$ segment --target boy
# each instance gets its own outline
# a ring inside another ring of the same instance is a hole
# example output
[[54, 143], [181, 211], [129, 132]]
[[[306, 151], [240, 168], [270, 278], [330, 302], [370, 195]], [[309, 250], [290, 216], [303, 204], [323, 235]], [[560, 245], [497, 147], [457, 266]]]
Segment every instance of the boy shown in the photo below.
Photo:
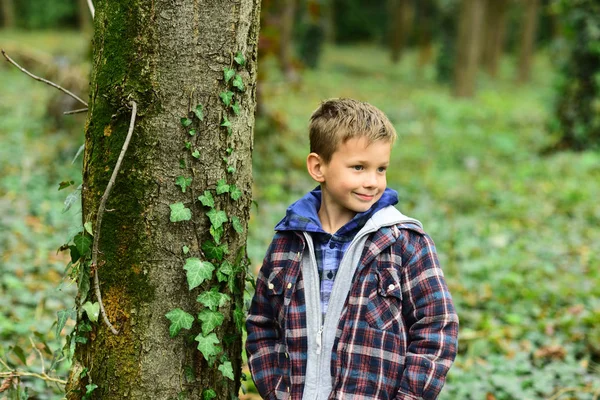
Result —
[[457, 351], [458, 319], [437, 258], [433, 242], [424, 232], [419, 221], [406, 217], [392, 206], [398, 202], [396, 191], [386, 188], [386, 172], [396, 131], [381, 111], [369, 104], [349, 99], [333, 99], [323, 102], [310, 119], [310, 153], [307, 158], [307, 170], [320, 186], [289, 207], [285, 217], [275, 228], [276, 232], [257, 278], [256, 290], [246, 323], [248, 361], [254, 381], [263, 399], [319, 400], [336, 399], [375, 400], [434, 399], [438, 396]]

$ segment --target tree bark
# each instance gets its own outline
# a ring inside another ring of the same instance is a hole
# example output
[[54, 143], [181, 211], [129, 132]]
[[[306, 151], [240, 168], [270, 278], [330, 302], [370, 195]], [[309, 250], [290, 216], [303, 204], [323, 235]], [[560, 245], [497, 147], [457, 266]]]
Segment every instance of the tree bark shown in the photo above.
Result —
[[486, 46], [483, 47], [482, 62], [490, 76], [494, 77], [497, 75], [498, 65], [502, 55], [505, 41], [506, 25], [508, 6], [507, 0], [487, 0], [486, 5], [486, 24], [485, 28]]
[[87, 0], [78, 0], [78, 20], [79, 28], [84, 31], [89, 31], [92, 27], [92, 18], [90, 9]]
[[475, 93], [475, 87], [479, 61], [480, 49], [481, 45], [480, 34], [484, 16], [485, 6], [484, 0], [463, 0], [461, 4], [459, 28], [458, 33], [458, 44], [456, 62], [454, 70], [455, 77], [454, 90], [455, 97], [472, 97]]
[[294, 18], [296, 10], [296, 0], [283, 0], [280, 22], [280, 32], [279, 49], [278, 53], [280, 66], [283, 72], [288, 79], [293, 79], [295, 71], [292, 60], [293, 58], [293, 36]]
[[2, 16], [2, 22], [0, 26], [4, 28], [10, 29], [15, 27], [15, 22], [14, 1], [12, 0], [0, 0], [0, 5], [1, 7], [0, 12]]
[[[157, 0], [150, 2], [132, 2], [128, 0], [97, 0], [94, 24], [93, 54], [84, 161], [82, 198], [84, 222], [95, 220], [99, 204], [129, 127], [131, 99], [138, 103], [138, 114], [132, 140], [106, 207], [100, 234], [100, 261], [97, 266], [104, 304], [109, 319], [120, 333], [115, 335], [101, 322], [93, 323], [91, 333], [81, 328], [88, 323], [86, 314], [79, 312], [75, 355], [67, 389], [67, 399], [81, 399], [93, 383], [92, 399], [201, 399], [203, 391], [213, 389], [217, 399], [229, 399], [238, 394], [241, 371], [242, 335], [238, 318], [242, 309], [246, 258], [245, 248], [247, 223], [251, 201], [251, 160], [260, 0], [219, 1]], [[215, 208], [241, 220], [242, 235], [227, 221], [222, 241], [229, 249], [225, 257], [237, 271], [229, 284], [217, 280], [215, 274], [195, 289], [189, 291], [184, 265], [190, 256], [217, 264], [202, 245], [212, 242], [206, 208], [196, 199], [208, 190], [214, 198]], [[201, 334], [198, 319], [190, 331], [183, 329], [174, 339], [169, 336], [170, 321], [164, 315], [178, 307], [194, 316], [206, 309], [195, 300], [198, 295], [215, 287], [232, 298], [220, 308], [225, 320], [215, 331], [222, 349], [210, 366], [197, 348], [196, 335]], [[192, 220], [170, 223], [171, 205], [178, 202], [191, 210]], [[224, 81], [224, 67], [235, 69], [246, 85], [243, 93]], [[236, 201], [228, 193], [217, 194], [215, 190], [219, 179], [240, 189], [243, 195]], [[240, 107], [238, 116], [220, 98], [220, 92], [233, 91]], [[228, 379], [217, 369], [227, 361], [232, 363], [234, 380]], [[191, 185], [184, 191], [175, 184], [178, 177], [191, 178]], [[205, 116], [201, 122], [192, 112], [200, 103]], [[239, 51], [246, 59], [242, 67], [233, 58]], [[231, 123], [231, 133], [222, 125], [225, 115]], [[188, 117], [194, 124], [185, 128], [180, 119]], [[193, 127], [197, 130], [193, 137], [188, 131]], [[88, 300], [96, 301], [90, 289]]]
[[519, 60], [519, 73], [518, 78], [519, 82], [526, 82], [530, 80], [531, 61], [535, 46], [535, 42], [537, 27], [539, 4], [539, 0], [524, 0], [526, 9], [524, 15], [522, 26], [521, 46]]
[[414, 15], [414, 11], [409, 0], [391, 0], [389, 3], [390, 13], [390, 32], [391, 54], [391, 59], [393, 63], [399, 62], [401, 58], [402, 52], [406, 44], [408, 36], [410, 32]]

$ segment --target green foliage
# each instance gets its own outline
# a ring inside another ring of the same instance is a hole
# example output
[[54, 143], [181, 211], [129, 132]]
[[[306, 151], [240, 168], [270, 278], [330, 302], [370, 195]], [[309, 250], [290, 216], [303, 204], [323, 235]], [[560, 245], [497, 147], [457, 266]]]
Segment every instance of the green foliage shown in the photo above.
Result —
[[181, 309], [177, 307], [177, 309], [172, 310], [164, 316], [172, 322], [169, 328], [169, 332], [171, 337], [175, 337], [179, 332], [183, 328], [188, 330], [192, 328], [194, 317]]
[[92, 303], [88, 301], [82, 305], [82, 309], [86, 314], [88, 318], [91, 322], [97, 322], [100, 312], [99, 303], [97, 302]]
[[227, 294], [220, 292], [218, 287], [213, 287], [210, 291], [206, 291], [202, 293], [198, 296], [197, 301], [209, 309], [213, 311], [217, 311], [221, 307], [225, 306], [231, 299]]
[[231, 363], [230, 361], [226, 361], [218, 367], [218, 370], [222, 372], [223, 376], [231, 380], [234, 380], [233, 368]]
[[180, 176], [176, 178], [176, 180], [175, 184], [181, 187], [182, 192], [185, 193], [187, 188], [187, 187], [191, 186], [192, 180], [192, 178], [188, 178], [181, 176]]
[[556, 14], [560, 16], [569, 36], [567, 47], [571, 49], [562, 68], [558, 81], [558, 97], [555, 104], [556, 118], [551, 121], [550, 128], [558, 138], [555, 148], [560, 149], [566, 148], [580, 151], [586, 149], [600, 150], [600, 4], [594, 0], [554, 0], [553, 4]]
[[186, 270], [187, 282], [188, 282], [189, 290], [191, 290], [197, 287], [202, 284], [205, 280], [209, 280], [212, 278], [212, 274], [215, 269], [214, 265], [207, 261], [203, 261], [197, 258], [193, 257], [187, 259], [185, 264], [183, 268]]
[[205, 360], [212, 364], [215, 358], [223, 349], [218, 345], [220, 342], [218, 338], [214, 332], [206, 336], [205, 337], [202, 333], [196, 336], [195, 339], [198, 343], [197, 348], [202, 354], [204, 356]]
[[217, 396], [216, 392], [212, 389], [207, 389], [203, 391], [203, 400], [211, 400], [217, 397]]
[[198, 318], [202, 324], [202, 335], [206, 336], [211, 333], [211, 332], [222, 324], [224, 320], [224, 316], [222, 313], [210, 310], [211, 309], [205, 309], [199, 313]]
[[179, 202], [170, 205], [171, 212], [170, 215], [170, 222], [176, 222], [187, 221], [191, 219], [191, 210], [184, 206], [183, 202]]

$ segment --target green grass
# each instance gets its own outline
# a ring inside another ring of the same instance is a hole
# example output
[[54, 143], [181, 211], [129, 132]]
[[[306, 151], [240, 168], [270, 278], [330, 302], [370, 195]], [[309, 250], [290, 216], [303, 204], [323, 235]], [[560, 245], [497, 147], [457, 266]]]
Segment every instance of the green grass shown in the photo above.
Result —
[[[497, 81], [482, 74], [476, 99], [454, 99], [449, 87], [436, 84], [433, 67], [416, 68], [416, 54], [408, 53], [398, 66], [390, 65], [386, 52], [375, 46], [326, 48], [320, 69], [302, 71], [300, 83], [287, 83], [270, 59], [261, 59], [260, 68], [266, 70], [267, 81], [262, 83], [264, 98], [272, 120], [258, 119], [255, 143], [255, 196], [258, 206], [252, 210], [248, 250], [255, 268], [259, 266], [275, 226], [289, 204], [314, 186], [303, 168], [308, 149], [307, 126], [310, 114], [324, 98], [347, 96], [369, 101], [388, 113], [399, 134], [388, 176], [388, 186], [399, 191], [401, 211], [420, 220], [437, 244], [439, 255], [461, 319], [460, 351], [441, 399], [547, 399], [563, 388], [573, 388], [560, 399], [591, 399], [600, 387], [600, 199], [600, 154], [566, 152], [540, 157], [540, 151], [553, 142], [544, 129], [551, 112], [554, 74], [548, 55], [540, 54], [535, 61], [535, 72], [531, 84], [516, 85], [512, 60], [506, 58]], [[58, 310], [73, 306], [74, 288], [61, 276], [68, 260], [55, 251], [81, 222], [76, 208], [63, 215], [63, 201], [72, 188], [58, 191], [58, 182], [68, 179], [80, 180], [79, 163], [70, 164], [82, 141], [82, 121], [57, 127], [46, 114], [46, 104], [54, 94], [54, 88], [35, 82], [4, 62], [0, 63], [0, 141], [0, 356], [19, 368], [40, 372], [39, 355], [31, 349], [30, 336], [37, 344], [49, 365], [52, 356], [44, 351], [43, 340], [52, 353], [64, 343], [64, 333], [56, 338], [53, 325]], [[0, 48], [7, 43], [31, 44], [33, 52], [63, 55], [80, 64], [88, 42], [74, 33], [0, 33]], [[56, 398], [56, 391], [30, 379], [30, 394], [37, 393], [39, 398]], [[23, 348], [27, 366], [19, 358], [13, 347]], [[62, 377], [68, 364], [62, 364]]]

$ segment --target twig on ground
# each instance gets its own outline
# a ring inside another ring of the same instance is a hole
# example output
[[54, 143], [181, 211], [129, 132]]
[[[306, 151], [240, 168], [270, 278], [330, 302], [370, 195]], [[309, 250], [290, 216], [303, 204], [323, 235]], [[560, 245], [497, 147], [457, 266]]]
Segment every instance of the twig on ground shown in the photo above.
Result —
[[83, 104], [87, 107], [88, 106], [87, 102], [86, 102], [68, 90], [50, 81], [43, 78], [37, 76], [31, 73], [17, 63], [11, 58], [7, 54], [3, 48], [1, 51], [3, 55], [7, 60], [9, 62], [15, 66], [23, 72], [29, 76], [34, 79], [45, 83], [57, 89], [62, 91], [66, 94], [70, 96]]
[[88, 110], [88, 108], [81, 108], [83, 109], [79, 109], [68, 111], [66, 111], [62, 114], [66, 115], [69, 115], [74, 114], [87, 112]]
[[31, 336], [30, 339], [29, 337], [31, 343], [33, 348], [37, 353], [40, 359], [41, 363], [41, 370], [42, 374], [45, 374], [45, 364], [43, 356], [41, 352], [37, 347]]
[[558, 400], [562, 395], [567, 393], [570, 392], [589, 393], [593, 393], [594, 395], [593, 400], [597, 400], [600, 395], [600, 389], [586, 388], [568, 387], [566, 387], [561, 389], [549, 398], [546, 400]]
[[48, 375], [44, 373], [40, 374], [36, 373], [15, 370], [7, 372], [0, 372], [0, 378], [15, 377], [34, 377], [45, 381], [58, 383], [64, 385], [68, 382], [67, 381], [59, 378], [55, 378]]
[[137, 103], [131, 100], [132, 112], [129, 129], [124, 143], [109, 182], [101, 199], [97, 214], [94, 237], [93, 240], [92, 255], [91, 268], [94, 272], [94, 289], [105, 324], [109, 327], [113, 334], [118, 335], [118, 332], [110, 322], [107, 317], [103, 304], [101, 296], [97, 267], [98, 251], [98, 246], [100, 235], [102, 219], [105, 208], [106, 202], [114, 184], [122, 162], [128, 147], [134, 128], [137, 111]]

